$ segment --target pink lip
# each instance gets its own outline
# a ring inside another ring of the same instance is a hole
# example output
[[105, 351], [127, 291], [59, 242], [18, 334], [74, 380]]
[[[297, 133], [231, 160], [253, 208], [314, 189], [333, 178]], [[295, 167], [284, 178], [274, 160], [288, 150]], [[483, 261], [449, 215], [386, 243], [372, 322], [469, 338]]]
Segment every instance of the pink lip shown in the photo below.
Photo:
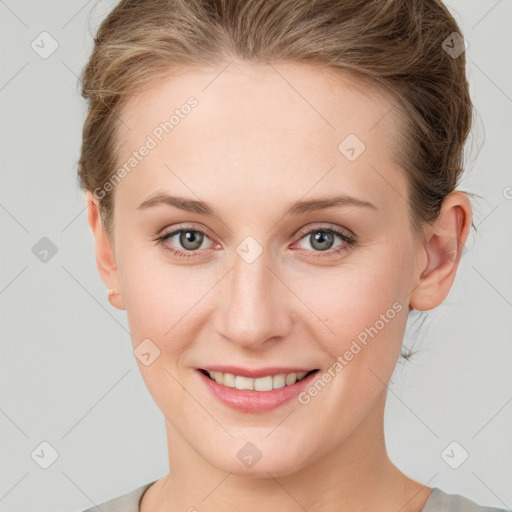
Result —
[[[222, 385], [211, 379], [199, 370], [196, 370], [200, 378], [211, 392], [215, 396], [224, 404], [237, 410], [248, 413], [255, 413], [268, 411], [276, 408], [296, 397], [305, 389], [320, 372], [315, 372], [307, 376], [295, 384], [278, 389], [266, 391], [240, 390]], [[281, 371], [273, 373], [264, 373], [263, 375], [277, 374], [282, 373], [295, 373], [289, 369], [285, 371]], [[276, 370], [274, 369], [265, 369], [266, 372]], [[237, 375], [247, 376], [239, 373]], [[232, 373], [226, 370], [225, 373]]]
[[255, 378], [284, 374], [307, 372], [314, 370], [314, 368], [284, 367], [270, 367], [258, 369], [253, 369], [231, 366], [225, 366], [216, 365], [204, 367], [202, 369], [213, 372], [215, 371], [237, 375], [250, 378]]

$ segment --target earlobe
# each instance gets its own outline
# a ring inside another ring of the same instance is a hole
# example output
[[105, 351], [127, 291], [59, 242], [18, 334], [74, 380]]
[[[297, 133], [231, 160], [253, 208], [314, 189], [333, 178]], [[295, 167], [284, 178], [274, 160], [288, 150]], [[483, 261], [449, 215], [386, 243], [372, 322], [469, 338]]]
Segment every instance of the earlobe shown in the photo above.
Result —
[[[95, 259], [100, 276], [108, 289], [112, 290], [121, 290], [120, 285], [116, 260], [114, 251], [111, 242], [108, 237], [103, 226], [99, 208], [99, 202], [90, 191], [86, 191], [85, 194], [87, 209], [88, 222], [93, 234], [95, 249]], [[107, 296], [110, 302], [114, 307], [120, 309], [125, 309], [123, 298], [121, 293]]]
[[425, 254], [418, 260], [424, 262], [426, 257], [427, 263], [417, 270], [418, 276], [410, 297], [410, 305], [413, 309], [422, 311], [433, 309], [443, 302], [452, 287], [460, 259], [465, 249], [465, 244], [470, 230], [472, 214], [468, 197], [463, 192], [455, 191], [445, 197], [438, 217], [434, 223], [431, 231], [420, 250]]

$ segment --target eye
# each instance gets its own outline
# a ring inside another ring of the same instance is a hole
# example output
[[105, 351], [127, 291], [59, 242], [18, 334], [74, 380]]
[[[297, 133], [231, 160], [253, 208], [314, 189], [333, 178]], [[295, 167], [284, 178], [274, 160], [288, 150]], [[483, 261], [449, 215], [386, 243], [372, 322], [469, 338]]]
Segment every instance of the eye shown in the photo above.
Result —
[[[303, 235], [300, 241], [305, 240], [313, 250], [313, 252], [322, 253], [327, 253], [328, 255], [337, 254], [347, 249], [351, 246], [355, 244], [356, 240], [353, 236], [348, 233], [336, 228], [324, 226], [321, 227], [300, 232], [299, 235]], [[341, 243], [333, 248], [336, 237], [340, 239]], [[315, 257], [319, 256], [323, 256], [323, 254], [316, 254]]]
[[194, 253], [201, 249], [207, 248], [209, 244], [204, 244], [204, 242], [210, 239], [204, 231], [190, 226], [187, 226], [175, 229], [158, 237], [155, 241], [163, 245], [164, 248], [174, 254], [181, 257], [190, 257], [195, 255]]
[[[311, 250], [308, 247], [304, 248], [310, 252], [317, 253], [313, 257], [322, 257], [340, 253], [349, 248], [356, 243], [356, 238], [350, 234], [339, 229], [328, 226], [322, 226], [317, 228], [308, 230], [302, 230], [298, 233], [301, 237], [299, 241], [306, 240], [310, 246]], [[179, 257], [186, 258], [196, 256], [198, 252], [202, 249], [208, 248], [208, 243], [205, 244], [206, 240], [211, 240], [205, 231], [191, 226], [184, 226], [165, 233], [155, 239], [156, 242], [163, 245], [164, 249]], [[341, 243], [333, 248], [334, 243], [336, 238], [340, 239]]]

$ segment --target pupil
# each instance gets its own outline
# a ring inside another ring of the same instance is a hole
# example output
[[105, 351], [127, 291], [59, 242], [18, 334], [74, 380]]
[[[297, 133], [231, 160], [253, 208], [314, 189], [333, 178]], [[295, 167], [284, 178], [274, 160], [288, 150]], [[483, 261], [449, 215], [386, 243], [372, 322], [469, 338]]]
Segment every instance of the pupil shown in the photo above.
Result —
[[[324, 250], [329, 249], [333, 241], [333, 237], [332, 233], [323, 232], [319, 231], [311, 235], [313, 236], [313, 241], [312, 246], [320, 250]], [[318, 241], [320, 245], [315, 245]]]
[[187, 249], [193, 250], [199, 248], [202, 242], [202, 234], [198, 232], [194, 231], [183, 231], [180, 236], [180, 244]]

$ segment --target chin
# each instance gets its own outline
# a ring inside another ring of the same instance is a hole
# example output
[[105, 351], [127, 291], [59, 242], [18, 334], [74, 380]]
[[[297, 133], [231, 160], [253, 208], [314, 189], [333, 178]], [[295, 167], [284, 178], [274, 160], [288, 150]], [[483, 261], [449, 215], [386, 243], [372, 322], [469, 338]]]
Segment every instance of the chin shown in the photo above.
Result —
[[262, 440], [259, 444], [261, 450], [257, 447], [258, 443], [239, 441], [233, 443], [233, 447], [226, 447], [219, 453], [215, 451], [202, 455], [211, 464], [221, 471], [242, 477], [263, 478], [287, 476], [296, 472], [307, 465], [307, 455], [303, 450], [299, 450], [295, 453], [281, 444], [275, 445], [271, 443], [266, 443]]

